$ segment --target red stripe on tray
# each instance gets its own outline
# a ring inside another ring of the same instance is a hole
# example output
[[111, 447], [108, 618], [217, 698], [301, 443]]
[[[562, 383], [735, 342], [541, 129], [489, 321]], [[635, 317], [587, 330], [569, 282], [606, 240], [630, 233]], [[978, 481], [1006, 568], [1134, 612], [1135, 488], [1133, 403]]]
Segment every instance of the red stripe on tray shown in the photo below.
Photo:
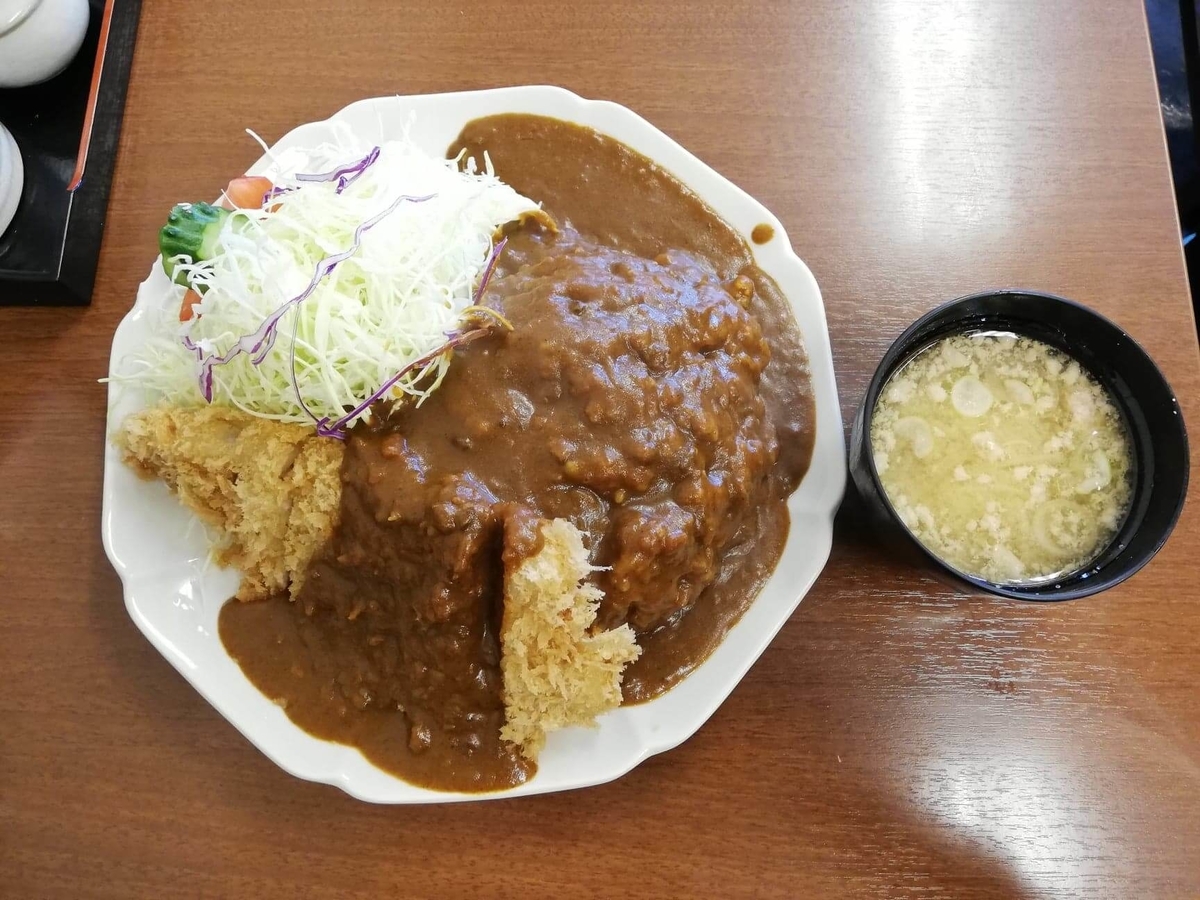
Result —
[[93, 127], [94, 115], [107, 47], [110, 26], [115, 0], [107, 0], [103, 11], [97, 52], [83, 126], [80, 145], [77, 155], [77, 163], [67, 190], [73, 193], [81, 185], [84, 175]]

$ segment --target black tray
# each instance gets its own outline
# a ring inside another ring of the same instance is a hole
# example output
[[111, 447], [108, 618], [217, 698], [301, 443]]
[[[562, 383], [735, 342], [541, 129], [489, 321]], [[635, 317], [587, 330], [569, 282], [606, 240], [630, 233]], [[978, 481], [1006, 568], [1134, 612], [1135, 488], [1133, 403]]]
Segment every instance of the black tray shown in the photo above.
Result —
[[[0, 239], [0, 305], [86, 305], [91, 299], [140, 9], [142, 0], [109, 0], [112, 9], [107, 11], [105, 0], [89, 0], [92, 18], [80, 52], [64, 72], [42, 85], [0, 91], [0, 120], [14, 136], [24, 161], [25, 186], [14, 220]], [[81, 180], [73, 191], [89, 108], [93, 104], [91, 133]], [[91, 91], [106, 14], [110, 14], [100, 76], [94, 98]]]

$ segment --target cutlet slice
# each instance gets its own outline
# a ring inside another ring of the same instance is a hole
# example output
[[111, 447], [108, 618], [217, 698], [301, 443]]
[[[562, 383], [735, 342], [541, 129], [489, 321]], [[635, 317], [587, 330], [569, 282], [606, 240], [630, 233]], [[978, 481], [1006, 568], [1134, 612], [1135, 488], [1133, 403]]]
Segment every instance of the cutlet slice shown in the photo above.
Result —
[[629, 624], [606, 632], [590, 633], [603, 592], [585, 580], [593, 570], [580, 533], [568, 520], [540, 520], [535, 523], [540, 530], [541, 548], [528, 557], [512, 546], [513, 527], [506, 526], [505, 577], [501, 640], [506, 723], [500, 732], [503, 739], [519, 744], [524, 756], [535, 760], [543, 746], [547, 732], [571, 725], [595, 726], [595, 717], [620, 705], [623, 668], [641, 654]]
[[[268, 421], [225, 407], [156, 407], [128, 416], [115, 438], [126, 462], [145, 478], [162, 478], [187, 506], [215, 527], [220, 538], [217, 559], [243, 572], [238, 600], [257, 600], [287, 591], [293, 599], [299, 594], [309, 563], [330, 538], [339, 518], [343, 442], [317, 437], [311, 428]], [[500, 735], [535, 760], [549, 731], [572, 725], [594, 725], [597, 716], [620, 705], [622, 671], [641, 651], [628, 624], [607, 632], [591, 633], [602, 591], [585, 579], [593, 571], [579, 531], [567, 520], [530, 517], [505, 524], [505, 538], [501, 662], [506, 720]]]
[[218, 529], [222, 539], [216, 555], [219, 563], [238, 568], [244, 576], [236, 597], [241, 600], [261, 599], [286, 590], [297, 597], [310, 561], [330, 537], [338, 519], [341, 493], [340, 468], [344, 449], [341, 441], [318, 437], [311, 428], [265, 420], [230, 408], [159, 406], [127, 416], [115, 438], [126, 462], [145, 478], [162, 478], [189, 508]]

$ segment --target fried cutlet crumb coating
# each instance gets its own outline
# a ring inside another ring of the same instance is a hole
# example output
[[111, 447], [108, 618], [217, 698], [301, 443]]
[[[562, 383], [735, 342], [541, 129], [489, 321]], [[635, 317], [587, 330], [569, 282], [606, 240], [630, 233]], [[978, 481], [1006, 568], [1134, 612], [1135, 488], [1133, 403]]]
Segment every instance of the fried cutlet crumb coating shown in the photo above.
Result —
[[536, 760], [549, 731], [572, 725], [594, 726], [596, 717], [620, 705], [623, 668], [641, 654], [630, 625], [599, 633], [590, 633], [603, 592], [585, 579], [593, 571], [579, 531], [567, 520], [557, 519], [540, 522], [542, 548], [513, 567], [506, 565], [501, 639], [506, 721], [501, 737], [520, 745], [525, 756]]
[[341, 492], [340, 469], [344, 449], [341, 441], [318, 437], [311, 428], [272, 422], [221, 406], [177, 407], [158, 406], [128, 416], [115, 437], [127, 463], [144, 477], [163, 479], [188, 507], [217, 528], [222, 539], [216, 552], [219, 563], [240, 569], [244, 577], [236, 597], [241, 600], [255, 600], [286, 591], [294, 598], [302, 586], [307, 565], [332, 534], [338, 518]]

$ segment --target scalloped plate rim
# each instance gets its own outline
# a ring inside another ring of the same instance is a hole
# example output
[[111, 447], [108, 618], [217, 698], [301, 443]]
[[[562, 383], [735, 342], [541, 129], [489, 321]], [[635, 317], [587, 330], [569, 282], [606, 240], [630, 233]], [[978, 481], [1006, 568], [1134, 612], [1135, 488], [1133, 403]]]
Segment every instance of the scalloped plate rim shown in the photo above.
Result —
[[[128, 513], [132, 490], [142, 494], [143, 508], [161, 513], [175, 526], [192, 516], [161, 490], [131, 486], [132, 474], [122, 465], [111, 441], [106, 441], [102, 523], [104, 549], [122, 581], [125, 603], [131, 619], [148, 640], [223, 717], [278, 766], [297, 778], [332, 785], [359, 799], [377, 803], [456, 802], [524, 796], [593, 786], [621, 777], [649, 757], [674, 748], [697, 732], [729, 695], [798, 606], [826, 564], [832, 544], [833, 520], [845, 487], [845, 449], [827, 325], [820, 290], [810, 270], [792, 249], [783, 225], [765, 207], [631, 110], [610, 101], [584, 99], [562, 88], [542, 85], [359, 100], [323, 120], [296, 126], [272, 146], [298, 141], [300, 135], [374, 114], [384, 130], [384, 107], [394, 103], [403, 108], [467, 109], [467, 113], [447, 115], [455, 133], [475, 115], [509, 112], [536, 112], [587, 124], [624, 141], [670, 172], [746, 234], [759, 221], [773, 227], [776, 237], [764, 247], [752, 246], [758, 263], [776, 278], [800, 321], [810, 362], [817, 423], [812, 467], [788, 505], [793, 522], [780, 564], [749, 609], [709, 659], [672, 691], [649, 703], [619, 709], [601, 718], [598, 729], [572, 729], [551, 735], [537, 774], [524, 784], [502, 791], [476, 794], [430, 791], [378, 770], [354, 748], [323, 741], [306, 734], [249, 683], [210, 632], [202, 640], [216, 643], [228, 666], [215, 659], [210, 667], [227, 675], [203, 671], [162, 629], [177, 624], [162, 600], [141, 597], [150, 582], [174, 569], [169, 562], [151, 574], [134, 572], [118, 519]], [[135, 333], [141, 313], [167, 282], [156, 262], [137, 292], [139, 297], [114, 334], [110, 371]], [[214, 573], [191, 558], [179, 562], [192, 570], [172, 604], [188, 609], [186, 600], [202, 594]], [[585, 755], [602, 755], [596, 737], [619, 728], [628, 736], [623, 754], [589, 766]], [[137, 406], [109, 385], [109, 430], [120, 410]], [[246, 171], [256, 174], [271, 169], [266, 154]], [[658, 713], [675, 718], [669, 728], [659, 728], [654, 720]], [[711, 681], [707, 695], [697, 689]]]

